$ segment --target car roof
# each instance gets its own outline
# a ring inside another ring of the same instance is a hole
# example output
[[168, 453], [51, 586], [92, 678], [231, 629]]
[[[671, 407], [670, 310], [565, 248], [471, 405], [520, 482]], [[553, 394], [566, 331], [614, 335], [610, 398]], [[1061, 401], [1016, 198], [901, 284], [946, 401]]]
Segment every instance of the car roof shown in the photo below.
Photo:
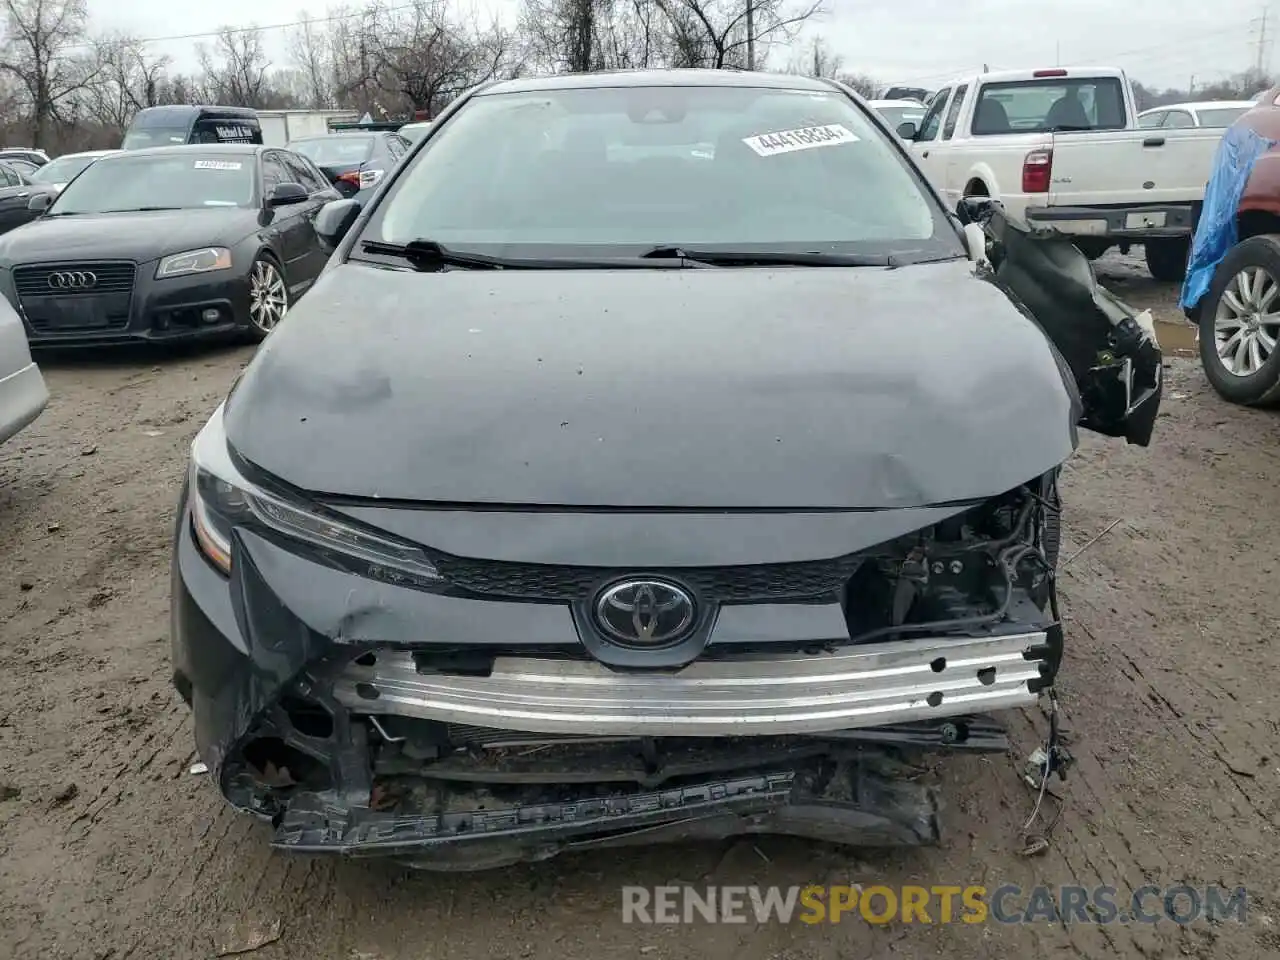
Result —
[[711, 69], [671, 69], [667, 70], [623, 70], [533, 78], [521, 78], [496, 82], [477, 91], [477, 96], [568, 89], [594, 89], [620, 87], [649, 87], [658, 86], [764, 88], [830, 92], [833, 88], [829, 81], [800, 75]]
[[1243, 100], [1215, 100], [1210, 101], [1182, 102], [1162, 105], [1142, 111], [1139, 116], [1157, 112], [1178, 109], [1191, 110], [1237, 108], [1250, 108], [1256, 105], [1253, 101]]
[[924, 109], [925, 105], [916, 100], [902, 99], [885, 99], [880, 100], [871, 100], [867, 103], [874, 108], [883, 107], [907, 107]]
[[393, 131], [354, 131], [342, 130], [340, 131], [333, 131], [326, 134], [318, 134], [300, 137], [290, 140], [288, 144], [316, 141], [323, 141], [331, 139], [342, 139], [371, 138], [390, 133]]
[[78, 152], [59, 155], [55, 160], [84, 157], [97, 157], [126, 152], [120, 149], [105, 149], [103, 150], [95, 150]]
[[166, 156], [176, 152], [180, 152], [192, 154], [201, 153], [236, 156], [255, 155], [269, 149], [288, 149], [267, 146], [260, 144], [218, 143], [220, 144], [185, 144], [143, 148], [132, 150], [119, 150], [111, 152], [131, 156]]

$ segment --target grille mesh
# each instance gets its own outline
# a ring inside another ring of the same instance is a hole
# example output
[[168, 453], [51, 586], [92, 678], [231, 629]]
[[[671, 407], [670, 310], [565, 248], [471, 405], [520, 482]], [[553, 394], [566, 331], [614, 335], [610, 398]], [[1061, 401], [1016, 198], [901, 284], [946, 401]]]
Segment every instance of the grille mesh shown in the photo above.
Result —
[[436, 554], [431, 557], [440, 574], [454, 585], [476, 593], [512, 598], [568, 602], [587, 598], [598, 586], [612, 579], [648, 575], [668, 578], [690, 587], [705, 601], [727, 603], [764, 602], [824, 598], [837, 595], [862, 561], [856, 554], [828, 560], [768, 564], [712, 567], [688, 567], [645, 570], [532, 564], [470, 559]]

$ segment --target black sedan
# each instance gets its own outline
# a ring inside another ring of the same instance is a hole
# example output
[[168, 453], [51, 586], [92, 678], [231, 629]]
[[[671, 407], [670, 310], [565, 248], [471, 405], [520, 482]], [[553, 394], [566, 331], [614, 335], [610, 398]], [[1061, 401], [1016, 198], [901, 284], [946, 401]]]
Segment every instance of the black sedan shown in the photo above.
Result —
[[38, 212], [29, 209], [30, 199], [34, 194], [46, 194], [51, 198], [57, 194], [56, 188], [46, 185], [34, 185], [28, 175], [17, 167], [17, 163], [0, 159], [0, 233], [5, 233], [39, 216]]
[[319, 209], [338, 195], [308, 160], [290, 152], [250, 145], [157, 148], [109, 155], [95, 161], [52, 198], [46, 193], [32, 194], [28, 204], [43, 214], [22, 229], [0, 237], [0, 289], [22, 316], [32, 346], [82, 345], [235, 336], [263, 339], [316, 279], [327, 259], [312, 224]]
[[330, 180], [343, 197], [356, 199], [362, 204], [366, 202], [382, 179], [407, 153], [412, 146], [411, 142], [397, 133], [388, 131], [372, 132], [342, 132], [290, 141], [288, 148], [311, 159]]
[[1064, 653], [1054, 574], [1061, 535], [1058, 479], [1082, 425], [1147, 444], [1160, 400], [1160, 353], [1132, 312], [1097, 289], [1087, 261], [1064, 239], [1025, 232], [989, 205], [966, 205], [963, 230], [868, 105], [835, 81], [734, 71], [584, 74], [488, 85], [453, 102], [424, 146], [393, 171], [367, 208], [343, 199], [322, 210], [316, 229], [337, 247], [325, 273], [196, 437], [175, 523], [171, 646], [176, 688], [193, 709], [197, 748], [226, 799], [274, 824], [274, 845], [292, 851], [395, 856], [420, 866], [464, 869], [546, 857], [565, 850], [769, 831], [878, 846], [936, 841], [938, 798], [901, 760], [930, 747], [1003, 752], [1009, 744], [989, 712], [1033, 705], [1052, 686]]

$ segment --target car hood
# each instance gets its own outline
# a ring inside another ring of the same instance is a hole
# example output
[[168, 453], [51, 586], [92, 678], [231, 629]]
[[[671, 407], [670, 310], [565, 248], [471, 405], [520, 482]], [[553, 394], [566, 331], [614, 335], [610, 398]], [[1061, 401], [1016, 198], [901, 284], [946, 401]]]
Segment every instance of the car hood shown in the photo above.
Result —
[[258, 210], [228, 207], [172, 211], [41, 217], [30, 222], [21, 232], [0, 236], [0, 262], [22, 263], [83, 258], [124, 258], [145, 262], [169, 254], [213, 244], [232, 245], [259, 228]]
[[458, 503], [599, 507], [879, 509], [944, 503], [999, 494], [1063, 462], [1075, 448], [1078, 400], [1043, 332], [966, 262], [954, 261], [896, 269], [838, 268], [399, 272], [348, 263], [330, 270], [263, 345], [226, 404], [226, 428], [231, 447], [249, 463], [312, 494]]

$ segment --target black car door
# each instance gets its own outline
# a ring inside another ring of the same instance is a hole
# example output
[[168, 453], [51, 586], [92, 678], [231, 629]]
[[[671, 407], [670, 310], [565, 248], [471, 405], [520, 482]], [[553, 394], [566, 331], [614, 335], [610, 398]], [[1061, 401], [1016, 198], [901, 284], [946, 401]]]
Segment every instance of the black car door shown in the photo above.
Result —
[[[284, 261], [285, 276], [291, 295], [297, 295], [309, 285], [315, 274], [308, 276], [310, 247], [309, 238], [315, 236], [309, 215], [311, 204], [304, 202], [271, 208], [272, 215], [270, 229], [277, 239], [279, 252]], [[281, 151], [273, 150], [262, 153], [262, 182], [264, 199], [268, 201], [274, 188], [280, 184], [298, 182], [289, 170]]]
[[306, 157], [291, 151], [280, 151], [280, 155], [292, 179], [305, 187], [309, 193], [308, 202], [298, 205], [305, 208], [304, 217], [309, 229], [306, 236], [306, 252], [298, 279], [306, 278], [309, 283], [318, 276], [327, 261], [328, 256], [315, 233], [314, 224], [319, 211], [327, 202], [341, 198], [340, 194], [320, 171]]
[[25, 178], [7, 163], [0, 162], [0, 233], [6, 232], [33, 219], [37, 215], [28, 210], [29, 197], [32, 191]]

